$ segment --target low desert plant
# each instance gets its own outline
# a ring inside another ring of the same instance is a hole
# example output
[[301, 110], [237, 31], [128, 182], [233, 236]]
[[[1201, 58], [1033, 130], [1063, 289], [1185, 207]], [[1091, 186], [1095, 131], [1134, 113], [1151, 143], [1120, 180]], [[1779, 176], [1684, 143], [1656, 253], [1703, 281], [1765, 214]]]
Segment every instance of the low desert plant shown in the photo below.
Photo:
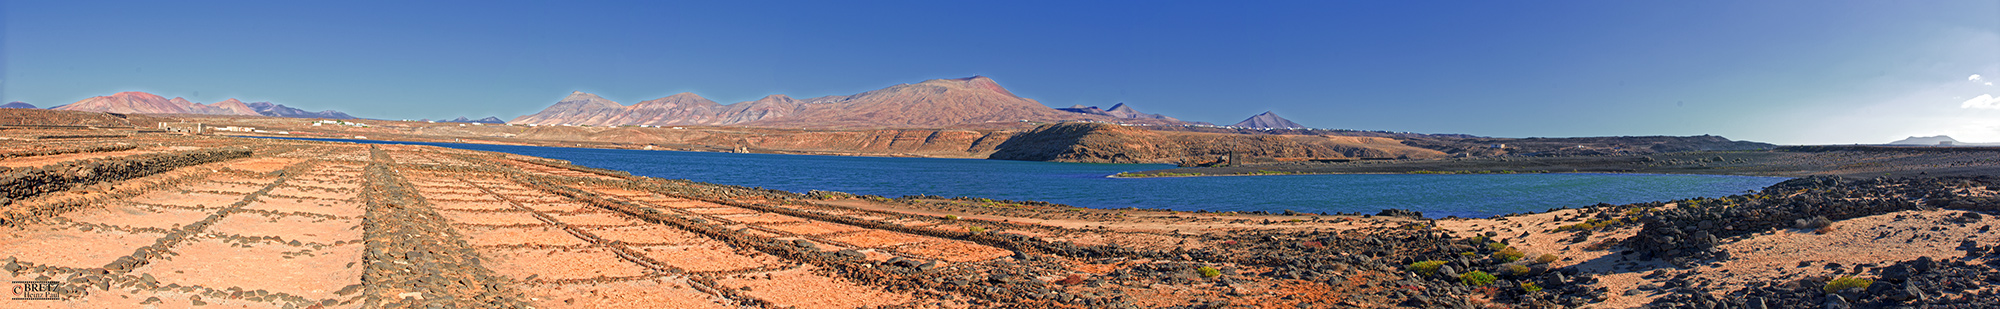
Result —
[[970, 226], [967, 230], [973, 233], [982, 233], [987, 231], [987, 229], [983, 227], [975, 226]]
[[1412, 263], [1406, 267], [1407, 270], [1426, 276], [1433, 276], [1437, 274], [1442, 265], [1446, 264], [1446, 261], [1431, 260]]
[[1525, 257], [1524, 253], [1512, 247], [1508, 247], [1492, 254], [1492, 258], [1506, 262], [1513, 262]]
[[1585, 250], [1596, 251], [1608, 250], [1613, 246], [1618, 244], [1618, 240], [1614, 238], [1606, 238], [1608, 239], [1603, 239], [1591, 244], [1587, 245], [1583, 247]]
[[1475, 286], [1484, 286], [1492, 283], [1497, 280], [1497, 278], [1489, 274], [1482, 271], [1475, 270], [1461, 275], [1459, 277], [1464, 284]]
[[1561, 258], [1553, 254], [1544, 254], [1537, 257], [1534, 261], [1539, 264], [1546, 264], [1551, 263], [1560, 259]]
[[1214, 278], [1220, 276], [1221, 274], [1219, 270], [1215, 268], [1207, 266], [1203, 266], [1197, 269], [1197, 270], [1202, 277], [1207, 278]]
[[1500, 251], [1505, 249], [1509, 247], [1507, 244], [1496, 242], [1486, 244], [1489, 249], [1495, 251]]
[[1533, 270], [1531, 268], [1523, 265], [1511, 264], [1504, 266], [1510, 276], [1525, 276]]
[[1873, 279], [1859, 278], [1851, 276], [1842, 276], [1838, 278], [1830, 281], [1824, 286], [1824, 291], [1831, 293], [1852, 288], [1867, 288], [1872, 284]]
[[1815, 229], [1825, 228], [1831, 226], [1832, 222], [1831, 220], [1823, 216], [1815, 216], [1814, 218], [1795, 219], [1795, 227], [1801, 229]]
[[959, 218], [958, 216], [954, 215], [947, 215], [943, 217], [946, 220], [958, 220]]
[[1520, 286], [1525, 293], [1536, 293], [1544, 289], [1532, 282], [1523, 282]]

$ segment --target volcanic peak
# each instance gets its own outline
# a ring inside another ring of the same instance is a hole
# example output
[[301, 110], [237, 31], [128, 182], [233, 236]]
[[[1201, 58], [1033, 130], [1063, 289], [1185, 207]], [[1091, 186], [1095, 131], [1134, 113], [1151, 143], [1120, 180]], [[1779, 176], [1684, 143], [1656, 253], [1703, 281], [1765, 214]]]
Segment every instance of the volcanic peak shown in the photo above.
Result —
[[1280, 129], [1305, 128], [1305, 126], [1292, 122], [1277, 115], [1274, 112], [1269, 111], [1253, 116], [1241, 122], [1231, 125], [1234, 127], [1266, 129]]
[[721, 104], [691, 92], [684, 92], [657, 99], [643, 101], [633, 105], [633, 108], [660, 108], [708, 106], [720, 106]]
[[933, 85], [957, 88], [977, 89], [995, 92], [1010, 97], [1019, 98], [990, 78], [982, 76], [976, 75], [971, 77], [947, 79], [938, 79], [928, 80], [918, 84], [921, 85]]

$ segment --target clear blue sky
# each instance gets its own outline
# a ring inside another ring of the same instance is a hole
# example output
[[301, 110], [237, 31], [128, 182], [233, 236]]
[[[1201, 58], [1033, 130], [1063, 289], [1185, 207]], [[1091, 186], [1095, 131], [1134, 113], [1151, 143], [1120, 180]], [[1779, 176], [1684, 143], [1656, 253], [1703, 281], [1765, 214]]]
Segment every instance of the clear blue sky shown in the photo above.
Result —
[[1949, 134], [1967, 141], [2000, 142], [2000, 89], [1983, 83], [2000, 78], [2000, 1], [1401, 1], [1257, 3], [862, 1], [672, 3], [269, 1], [5, 1], [0, 101], [24, 101], [46, 107], [121, 91], [143, 91], [207, 102], [236, 98], [391, 119], [514, 116], [535, 112], [577, 89], [628, 104], [688, 91], [728, 104], [777, 93], [798, 97], [849, 94], [928, 79], [988, 75], [1018, 94], [1051, 106], [1131, 104], [1142, 111], [1226, 125], [1267, 109], [1311, 127], [1507, 136], [1713, 135], [1778, 143], [1880, 143], [1911, 135]]

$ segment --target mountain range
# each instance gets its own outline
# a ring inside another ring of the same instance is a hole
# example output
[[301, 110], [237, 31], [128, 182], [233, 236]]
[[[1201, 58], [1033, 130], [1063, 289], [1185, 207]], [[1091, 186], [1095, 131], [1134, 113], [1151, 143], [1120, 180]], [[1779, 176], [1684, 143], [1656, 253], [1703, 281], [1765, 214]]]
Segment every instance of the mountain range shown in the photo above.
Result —
[[312, 112], [268, 102], [252, 102], [247, 105], [254, 109], [257, 113], [265, 116], [299, 118], [351, 119], [357, 118], [339, 111], [329, 110]]
[[28, 109], [36, 109], [37, 107], [31, 104], [23, 102], [15, 101], [0, 106], [0, 108], [5, 108]]
[[[575, 92], [540, 112], [515, 118], [508, 123], [548, 125], [730, 125], [791, 128], [938, 127], [975, 123], [999, 122], [1076, 120], [1152, 124], [1185, 124], [1180, 121], [1165, 117], [1126, 118], [1111, 115], [1071, 112], [1050, 108], [1034, 100], [1018, 97], [987, 77], [976, 76], [967, 78], [930, 80], [915, 84], [903, 84], [857, 94], [796, 99], [783, 95], [771, 95], [758, 100], [724, 105], [691, 93], [681, 93], [628, 106], [587, 93]], [[1121, 110], [1136, 115], [1143, 115], [1127, 108]]]
[[1139, 112], [1121, 102], [1114, 105], [1108, 109], [1100, 109], [1095, 106], [1090, 106], [1076, 105], [1066, 108], [1057, 108], [1057, 110], [1065, 111], [1069, 112], [1129, 119], [1155, 119], [1171, 121], [1181, 121], [1174, 118], [1156, 114], [1148, 114]]
[[1280, 117], [1273, 112], [1268, 111], [1261, 114], [1256, 115], [1230, 126], [1241, 128], [1272, 129], [1293, 129], [1308, 128], [1304, 126]]
[[[1203, 122], [1189, 122], [1157, 114], [1145, 114], [1122, 102], [1105, 109], [1079, 105], [1066, 108], [1051, 108], [1031, 99], [1019, 97], [987, 77], [975, 76], [966, 78], [929, 80], [914, 84], [901, 84], [863, 93], [798, 99], [779, 94], [752, 101], [724, 105], [688, 92], [626, 105], [585, 92], [575, 91], [542, 111], [505, 121], [495, 117], [474, 120], [463, 117], [443, 122], [613, 126], [628, 125], [690, 125], [795, 128], [938, 128], [984, 123], [1085, 121], [1149, 125], [1213, 125]], [[354, 119], [351, 115], [331, 110], [312, 112], [268, 102], [246, 103], [233, 98], [205, 105], [178, 97], [170, 99], [149, 93], [136, 91], [89, 98], [49, 109], [118, 113], [167, 114], [240, 115], [303, 118]], [[1260, 129], [1297, 128], [1305, 127], [1267, 112], [1231, 126]], [[10, 108], [35, 108], [27, 103], [16, 102], [3, 106]]]
[[1914, 146], [1939, 146], [1944, 142], [1949, 142], [1954, 146], [2000, 146], [2000, 143], [1972, 143], [1962, 142], [1945, 135], [1923, 137], [1913, 136], [1886, 144], [1887, 145], [1897, 145], [1901, 146], [1905, 145]]
[[218, 102], [207, 104], [196, 103], [180, 97], [169, 99], [154, 94], [134, 91], [136, 92], [122, 92], [107, 96], [92, 97], [73, 103], [50, 108], [56, 110], [86, 111], [137, 114], [189, 114], [266, 116], [279, 117], [351, 119], [355, 117], [333, 110], [311, 112], [267, 102], [245, 103], [233, 98]]

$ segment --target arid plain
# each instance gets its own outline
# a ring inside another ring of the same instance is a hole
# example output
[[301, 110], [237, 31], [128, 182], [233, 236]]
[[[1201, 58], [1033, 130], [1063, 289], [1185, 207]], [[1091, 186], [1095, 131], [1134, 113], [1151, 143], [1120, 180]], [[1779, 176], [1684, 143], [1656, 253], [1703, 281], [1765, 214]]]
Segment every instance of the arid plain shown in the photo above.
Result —
[[[1995, 179], [1985, 177], [1803, 178], [1739, 196], [1574, 208], [1482, 219], [1429, 219], [1393, 209], [1374, 214], [1220, 213], [1133, 209], [1086, 209], [1039, 202], [917, 196], [894, 198], [823, 192], [805, 194], [642, 177], [534, 157], [433, 147], [260, 139], [174, 133], [152, 129], [153, 116], [54, 111], [16, 111], [7, 116], [46, 123], [0, 128], [0, 182], [8, 197], [0, 205], [0, 265], [10, 281], [54, 282], [53, 300], [7, 300], [6, 307], [147, 307], [396, 308], [400, 307], [673, 308], [1207, 308], [1390, 307], [1617, 308], [1638, 307], [1781, 308], [1835, 304], [1864, 307], [1919, 306], [1974, 308], [1993, 305], [2000, 273], [1989, 264], [2000, 252], [1983, 212], [1995, 211]], [[1850, 277], [1873, 280], [1860, 287], [1838, 287]]]

